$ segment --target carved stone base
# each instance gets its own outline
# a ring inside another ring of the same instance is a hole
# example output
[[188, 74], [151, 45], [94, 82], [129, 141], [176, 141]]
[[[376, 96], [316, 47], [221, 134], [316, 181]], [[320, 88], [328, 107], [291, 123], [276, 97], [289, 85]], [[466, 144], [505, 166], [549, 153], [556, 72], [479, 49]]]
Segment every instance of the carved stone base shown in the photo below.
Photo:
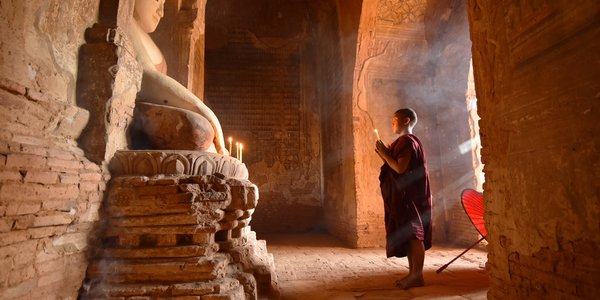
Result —
[[245, 165], [238, 160], [232, 157], [210, 152], [195, 151], [157, 150], [128, 150], [126, 151], [117, 151], [110, 163], [110, 171], [113, 176], [127, 176], [131, 175], [138, 176], [171, 175], [210, 175], [219, 173], [229, 178], [242, 179], [248, 179], [248, 171]]

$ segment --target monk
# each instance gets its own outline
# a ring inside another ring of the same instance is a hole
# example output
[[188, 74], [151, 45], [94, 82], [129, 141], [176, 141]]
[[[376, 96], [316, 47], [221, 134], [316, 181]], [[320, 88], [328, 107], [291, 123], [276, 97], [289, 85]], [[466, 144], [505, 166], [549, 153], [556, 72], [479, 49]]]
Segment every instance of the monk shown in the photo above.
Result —
[[432, 235], [431, 212], [431, 195], [425, 154], [420, 140], [411, 132], [417, 122], [417, 116], [415, 111], [409, 108], [404, 108], [395, 112], [392, 119], [393, 133], [400, 135], [392, 144], [386, 147], [381, 140], [376, 141], [375, 150], [384, 162], [379, 176], [381, 192], [384, 202], [384, 213], [386, 232], [386, 251], [387, 257], [407, 257], [409, 265], [409, 273], [403, 278], [396, 281], [396, 286], [403, 289], [424, 286], [423, 269], [425, 251], [431, 247]]
[[[164, 13], [164, 6], [165, 0], [135, 0], [133, 16], [134, 21], [131, 25], [128, 34], [136, 51], [138, 61], [143, 69], [142, 84], [136, 102], [148, 103], [167, 106], [178, 109], [195, 113], [206, 119], [200, 121], [209, 123], [210, 137], [214, 133], [213, 148], [217, 153], [228, 154], [224, 144], [223, 132], [219, 121], [213, 111], [209, 108], [194, 94], [174, 79], [166, 75], [166, 64], [162, 53], [148, 33], [154, 32]], [[202, 128], [201, 124], [192, 124], [194, 128]], [[157, 119], [150, 122], [156, 123], [163, 120]]]

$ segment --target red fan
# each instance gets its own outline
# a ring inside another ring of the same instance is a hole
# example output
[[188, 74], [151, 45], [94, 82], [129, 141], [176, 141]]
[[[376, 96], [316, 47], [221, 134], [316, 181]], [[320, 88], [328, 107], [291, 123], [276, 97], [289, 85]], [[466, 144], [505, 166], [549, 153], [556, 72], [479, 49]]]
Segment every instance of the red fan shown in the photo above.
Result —
[[483, 194], [472, 189], [464, 189], [461, 194], [461, 202], [466, 213], [472, 223], [476, 229], [483, 237], [469, 247], [448, 263], [437, 270], [436, 273], [439, 273], [445, 269], [453, 262], [472, 248], [482, 241], [487, 235], [487, 229], [486, 231], [483, 217], [484, 213], [483, 198]]
[[461, 198], [463, 207], [470, 220], [479, 233], [485, 238], [487, 235], [487, 231], [486, 231], [483, 217], [484, 213], [483, 198], [483, 194], [472, 189], [466, 189], [462, 191]]

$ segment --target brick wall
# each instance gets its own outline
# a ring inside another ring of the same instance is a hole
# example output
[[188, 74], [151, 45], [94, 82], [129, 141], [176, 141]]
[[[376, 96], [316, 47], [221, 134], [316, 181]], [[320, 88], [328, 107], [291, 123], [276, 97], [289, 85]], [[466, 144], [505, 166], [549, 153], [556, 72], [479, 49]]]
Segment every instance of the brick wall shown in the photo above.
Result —
[[87, 112], [77, 107], [74, 100], [78, 50], [83, 41], [83, 31], [92, 24], [98, 12], [98, 1], [2, 1], [0, 12], [1, 25], [0, 78], [0, 299], [21, 299], [76, 298], [87, 264], [85, 256], [88, 233], [97, 218], [106, 180], [99, 167], [86, 159], [82, 150], [78, 148], [75, 140], [85, 125], [89, 116]]
[[600, 59], [600, 3], [593, 1], [570, 2], [566, 1], [506, 1], [500, 5], [493, 1], [469, 1], [469, 17], [473, 47], [473, 65], [481, 119], [482, 156], [486, 178], [484, 190], [491, 284], [488, 295], [489, 299], [597, 299], [600, 295], [600, 276], [598, 263], [600, 203], [598, 199], [598, 171], [600, 167], [597, 137], [600, 133], [598, 97], [600, 70], [596, 64]]
[[[0, 178], [2, 182], [0, 186], [0, 262], [1, 266], [0, 286], [3, 296], [9, 299], [21, 297], [39, 299], [51, 296], [68, 297], [76, 296], [87, 265], [85, 255], [88, 234], [97, 219], [105, 181], [98, 166], [86, 160], [81, 150], [70, 145], [50, 140], [45, 137], [32, 133], [10, 131], [12, 124], [2, 123], [2, 135], [9, 138], [0, 140]], [[12, 100], [35, 106], [25, 95], [3, 94], [0, 101]], [[23, 111], [12, 111], [12, 114], [23, 114]], [[4, 105], [1, 112], [5, 113], [7, 109]]]
[[559, 251], [550, 250], [549, 247], [543, 248], [539, 251], [530, 255], [522, 255], [517, 252], [512, 252], [508, 257], [508, 264], [511, 280], [510, 289], [503, 286], [498, 287], [499, 281], [494, 281], [490, 296], [501, 299], [517, 298], [538, 299], [571, 299], [575, 298], [592, 299], [599, 294], [598, 281], [600, 266], [597, 256], [598, 247], [587, 242], [569, 242]]
[[311, 48], [319, 45], [312, 32], [315, 20], [309, 19], [311, 8], [308, 3], [300, 2], [274, 4], [267, 1], [241, 1], [232, 6], [233, 0], [207, 3], [206, 38], [206, 78], [205, 92], [206, 102], [220, 118], [225, 135], [244, 144], [243, 162], [248, 166], [250, 178], [261, 190], [261, 201], [253, 219], [253, 227], [258, 233], [278, 231], [293, 232], [324, 229], [323, 220], [321, 173], [321, 132], [319, 100], [316, 95], [316, 83], [320, 81], [315, 75], [314, 53], [309, 53]]

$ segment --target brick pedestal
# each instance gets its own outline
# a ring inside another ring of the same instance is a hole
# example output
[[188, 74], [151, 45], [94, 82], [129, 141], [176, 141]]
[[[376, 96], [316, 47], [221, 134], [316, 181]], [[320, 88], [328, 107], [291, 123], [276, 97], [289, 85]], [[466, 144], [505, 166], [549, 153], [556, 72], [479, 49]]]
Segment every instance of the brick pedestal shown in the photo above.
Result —
[[[256, 236], [248, 225], [258, 201], [258, 188], [248, 180], [244, 165], [229, 157], [199, 152], [157, 152], [129, 151], [118, 153], [112, 165], [114, 176], [109, 185], [108, 195], [103, 204], [101, 221], [98, 227], [86, 280], [82, 290], [82, 298], [107, 298], [138, 299], [162, 297], [182, 297], [189, 299], [257, 299], [259, 295], [277, 297], [278, 291], [272, 255], [267, 252], [265, 241], [256, 241]], [[153, 170], [171, 174], [151, 174]], [[218, 171], [224, 172], [233, 177], [227, 177]]]

